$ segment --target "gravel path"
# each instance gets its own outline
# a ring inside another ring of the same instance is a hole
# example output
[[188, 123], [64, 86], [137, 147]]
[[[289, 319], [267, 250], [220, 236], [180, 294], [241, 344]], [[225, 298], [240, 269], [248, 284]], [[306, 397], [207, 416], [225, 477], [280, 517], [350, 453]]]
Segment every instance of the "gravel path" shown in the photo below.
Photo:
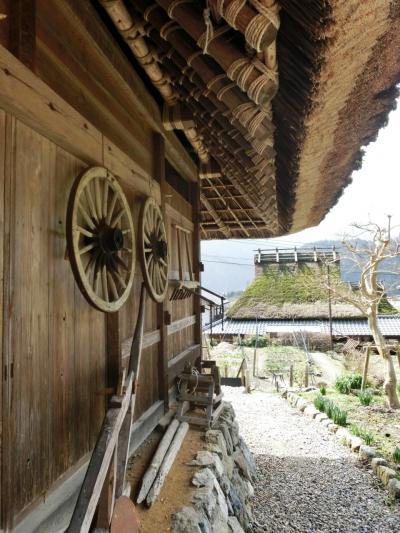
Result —
[[370, 470], [360, 465], [356, 457], [323, 427], [291, 408], [287, 402], [275, 394], [254, 392], [250, 395], [243, 394], [243, 390], [224, 387], [225, 399], [232, 402], [237, 414], [241, 432], [254, 455], [258, 469], [258, 478], [254, 500], [255, 532], [348, 533], [372, 533], [400, 532], [400, 510], [397, 505], [388, 506], [387, 492], [378, 486], [378, 482]]

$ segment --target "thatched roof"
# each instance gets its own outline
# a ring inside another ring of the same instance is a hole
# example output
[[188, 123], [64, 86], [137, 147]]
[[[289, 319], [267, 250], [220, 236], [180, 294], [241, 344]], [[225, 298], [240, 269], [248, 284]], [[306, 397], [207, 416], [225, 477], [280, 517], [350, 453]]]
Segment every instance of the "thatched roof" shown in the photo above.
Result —
[[99, 0], [111, 25], [118, 30], [125, 47], [159, 101], [165, 128], [176, 132], [187, 149], [198, 162], [202, 181], [201, 201], [202, 205], [201, 224], [203, 238], [268, 237], [295, 231], [318, 223], [338, 198], [352, 171], [360, 162], [360, 147], [373, 140], [393, 107], [396, 94], [395, 84], [400, 80], [400, 46], [399, 1], [379, 0], [279, 0], [249, 0], [241, 2], [234, 0], [199, 0], [195, 2], [171, 0]]
[[[329, 297], [331, 297], [332, 318], [341, 319], [359, 318], [364, 316], [358, 308], [350, 304], [337, 300], [333, 294], [329, 295], [329, 291], [321, 282], [322, 270], [318, 268], [312, 268], [305, 266], [294, 270], [293, 268], [267, 269], [250, 284], [228, 311], [228, 317], [238, 319], [276, 319], [280, 320], [287, 319], [329, 319]], [[380, 306], [380, 312], [389, 314], [398, 313], [384, 297]], [[331, 279], [339, 275], [339, 271], [331, 271]]]

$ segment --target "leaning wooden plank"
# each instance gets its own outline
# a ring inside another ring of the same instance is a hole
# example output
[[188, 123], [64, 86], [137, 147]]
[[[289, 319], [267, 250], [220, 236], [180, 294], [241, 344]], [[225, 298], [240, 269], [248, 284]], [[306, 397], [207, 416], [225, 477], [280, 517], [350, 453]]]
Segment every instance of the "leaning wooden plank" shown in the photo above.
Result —
[[154, 503], [158, 496], [165, 480], [185, 437], [190, 425], [186, 422], [182, 422], [176, 432], [174, 437], [161, 465], [155, 480], [146, 498], [146, 504], [149, 508]]
[[175, 418], [170, 424], [159, 444], [155, 454], [149, 467], [143, 477], [140, 491], [137, 499], [137, 503], [144, 501], [155, 479], [160, 468], [160, 466], [167, 452], [173, 438], [179, 426], [179, 421]]
[[89, 531], [103, 485], [106, 477], [116, 444], [119, 432], [130, 404], [132, 389], [132, 378], [128, 384], [126, 394], [123, 398], [121, 403], [121, 407], [113, 408], [108, 410], [101, 430], [93, 452], [70, 524], [68, 530], [69, 533], [85, 533]]

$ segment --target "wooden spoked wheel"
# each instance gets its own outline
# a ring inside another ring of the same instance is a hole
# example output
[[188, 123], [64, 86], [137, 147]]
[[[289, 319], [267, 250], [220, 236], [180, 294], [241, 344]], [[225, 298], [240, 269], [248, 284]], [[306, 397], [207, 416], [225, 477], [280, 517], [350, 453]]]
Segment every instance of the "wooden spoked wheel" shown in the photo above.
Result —
[[86, 171], [75, 180], [69, 198], [67, 213], [67, 249], [75, 279], [87, 301], [100, 311], [113, 312], [118, 310], [128, 298], [132, 286], [135, 267], [135, 239], [133, 221], [127, 200], [115, 177], [102, 167], [93, 167]]
[[144, 280], [150, 296], [157, 302], [161, 302], [165, 299], [168, 289], [169, 261], [168, 244], [166, 231], [161, 210], [157, 204], [152, 198], [148, 198], [143, 205], [141, 211], [139, 229], [139, 248]]

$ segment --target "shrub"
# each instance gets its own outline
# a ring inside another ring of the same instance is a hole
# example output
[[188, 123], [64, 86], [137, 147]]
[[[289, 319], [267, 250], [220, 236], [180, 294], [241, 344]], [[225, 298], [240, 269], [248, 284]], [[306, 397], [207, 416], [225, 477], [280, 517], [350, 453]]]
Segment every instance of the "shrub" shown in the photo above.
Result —
[[371, 432], [369, 432], [367, 428], [360, 426], [356, 424], [352, 424], [351, 427], [351, 431], [354, 435], [359, 437], [362, 438], [367, 445], [371, 445], [373, 443], [374, 439], [374, 438]]
[[358, 396], [360, 403], [365, 406], [369, 406], [371, 403], [373, 399], [373, 394], [371, 390], [364, 390], [366, 391], [361, 391]]
[[393, 461], [396, 463], [400, 463], [400, 448], [398, 447], [396, 447], [393, 453]]
[[340, 393], [345, 394], [350, 394], [351, 389], [360, 389], [362, 381], [362, 375], [358, 373], [352, 374], [346, 374], [337, 378], [335, 383], [335, 387]]
[[324, 396], [325, 396], [327, 391], [326, 392], [326, 388], [325, 386], [321, 386], [319, 390], [321, 395]]

